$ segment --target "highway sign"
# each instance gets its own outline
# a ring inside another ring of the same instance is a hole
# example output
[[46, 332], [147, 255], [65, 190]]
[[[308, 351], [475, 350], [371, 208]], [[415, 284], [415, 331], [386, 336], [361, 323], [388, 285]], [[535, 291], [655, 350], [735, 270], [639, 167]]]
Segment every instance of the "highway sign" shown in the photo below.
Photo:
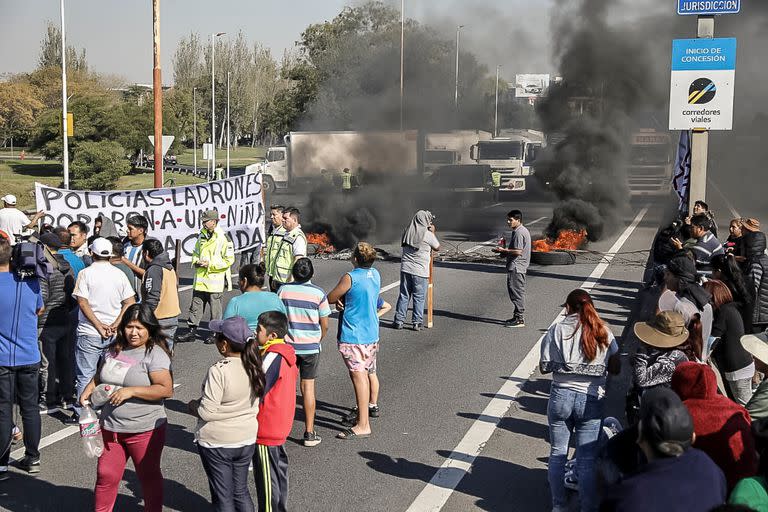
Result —
[[679, 15], [707, 15], [730, 14], [735, 14], [740, 12], [740, 0], [678, 0], [678, 9], [677, 11]]
[[703, 39], [673, 40], [669, 127], [672, 130], [706, 129], [717, 130], [732, 130], [737, 39], [733, 38]]
[[[176, 136], [170, 136], [162, 135], [162, 155], [164, 158], [173, 142]], [[155, 145], [155, 136], [148, 136], [150, 141], [153, 146]]]

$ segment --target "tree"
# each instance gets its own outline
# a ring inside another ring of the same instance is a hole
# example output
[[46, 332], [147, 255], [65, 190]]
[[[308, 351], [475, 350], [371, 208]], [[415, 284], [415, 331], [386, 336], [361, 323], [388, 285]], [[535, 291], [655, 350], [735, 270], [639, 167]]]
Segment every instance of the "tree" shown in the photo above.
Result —
[[35, 89], [27, 83], [13, 81], [0, 83], [0, 130], [2, 130], [3, 146], [11, 138], [26, 140], [29, 136], [39, 113], [44, 109], [44, 104], [37, 98]]
[[[50, 67], [61, 69], [62, 64], [61, 57], [61, 33], [59, 27], [51, 22], [48, 22], [46, 33], [41, 44], [41, 50], [38, 62], [38, 68], [41, 69]], [[88, 68], [86, 57], [85, 49], [81, 49], [79, 56], [75, 47], [68, 45], [66, 55], [68, 71], [87, 72]]]
[[178, 88], [192, 90], [192, 88], [198, 86], [201, 78], [205, 73], [202, 62], [203, 48], [198, 35], [194, 33], [190, 33], [189, 38], [182, 38], [179, 42], [176, 50], [172, 58], [174, 86]]
[[129, 171], [130, 166], [122, 146], [118, 142], [104, 140], [99, 142], [84, 142], [79, 146], [71, 167], [73, 177], [72, 182], [73, 188], [83, 190], [109, 190], [114, 188], [118, 179]]

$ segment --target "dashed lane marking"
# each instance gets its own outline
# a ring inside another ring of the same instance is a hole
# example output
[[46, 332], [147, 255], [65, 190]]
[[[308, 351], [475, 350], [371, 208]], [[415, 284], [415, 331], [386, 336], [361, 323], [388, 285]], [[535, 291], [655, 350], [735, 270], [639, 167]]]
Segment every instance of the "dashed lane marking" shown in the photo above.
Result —
[[[429, 482], [408, 508], [406, 512], [437, 512], [441, 510], [465, 475], [468, 474], [476, 458], [480, 454], [501, 420], [506, 414], [512, 403], [512, 399], [516, 397], [537, 367], [541, 343], [544, 336], [543, 334], [522, 361], [493, 397], [480, 416], [472, 425], [459, 443], [444, 462]], [[589, 276], [580, 287], [586, 290], [594, 288], [610, 264], [615, 255], [629, 238], [649, 210], [648, 205], [642, 209], [609, 250], [602, 262], [598, 264]], [[565, 317], [564, 308], [553, 321], [550, 327]]]

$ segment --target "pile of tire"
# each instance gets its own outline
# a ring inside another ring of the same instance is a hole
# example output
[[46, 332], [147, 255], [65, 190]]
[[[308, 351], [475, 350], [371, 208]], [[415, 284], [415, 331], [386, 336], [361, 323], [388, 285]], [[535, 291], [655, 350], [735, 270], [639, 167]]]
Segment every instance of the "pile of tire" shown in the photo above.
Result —
[[531, 256], [531, 263], [541, 265], [571, 265], [575, 263], [576, 259], [576, 255], [571, 252], [563, 250], [555, 250], [547, 252], [537, 251], [532, 251]]

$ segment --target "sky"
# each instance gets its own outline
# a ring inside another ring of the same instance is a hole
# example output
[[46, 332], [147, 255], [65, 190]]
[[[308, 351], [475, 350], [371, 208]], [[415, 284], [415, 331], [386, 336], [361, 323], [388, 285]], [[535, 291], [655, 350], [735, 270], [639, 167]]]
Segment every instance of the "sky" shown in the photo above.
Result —
[[[454, 39], [456, 25], [465, 23], [462, 33], [463, 47], [473, 51], [491, 68], [498, 64], [527, 73], [550, 72], [549, 48], [546, 42], [549, 26], [548, 13], [552, 0], [405, 0], [407, 17], [432, 25], [447, 38]], [[212, 32], [236, 33], [241, 29], [251, 42], [258, 41], [271, 49], [278, 60], [286, 49], [293, 48], [301, 33], [309, 24], [332, 20], [346, 5], [361, 5], [362, 0], [161, 0], [161, 60], [164, 84], [171, 84], [173, 72], [171, 58], [179, 40], [193, 31], [206, 38]], [[96, 72], [122, 76], [130, 83], [152, 83], [152, 16], [150, 0], [65, 0], [66, 44], [85, 49], [90, 68]], [[36, 67], [41, 42], [48, 21], [60, 25], [59, 0], [0, 0], [0, 75], [29, 71]], [[400, 1], [386, 0], [400, 9]]]

